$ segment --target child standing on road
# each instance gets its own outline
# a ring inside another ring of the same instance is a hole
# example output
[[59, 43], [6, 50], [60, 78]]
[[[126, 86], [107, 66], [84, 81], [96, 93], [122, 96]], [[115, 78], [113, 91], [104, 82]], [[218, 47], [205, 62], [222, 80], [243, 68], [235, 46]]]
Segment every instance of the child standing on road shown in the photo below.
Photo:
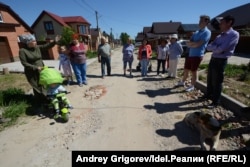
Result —
[[73, 83], [73, 76], [72, 72], [71, 65], [70, 61], [66, 53], [67, 51], [66, 52], [66, 47], [64, 46], [60, 46], [59, 49], [59, 69], [60, 71], [62, 66], [63, 72], [64, 77], [66, 77], [67, 81], [67, 83], [69, 86], [72, 81]]

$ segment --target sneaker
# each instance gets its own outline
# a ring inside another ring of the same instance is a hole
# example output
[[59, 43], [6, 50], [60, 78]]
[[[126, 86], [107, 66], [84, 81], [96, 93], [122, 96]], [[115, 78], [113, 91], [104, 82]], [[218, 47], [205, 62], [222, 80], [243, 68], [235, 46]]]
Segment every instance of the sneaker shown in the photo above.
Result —
[[80, 85], [79, 83], [79, 87], [83, 87], [83, 86], [82, 82]]
[[175, 85], [180, 86], [184, 86], [184, 82], [180, 81]]
[[211, 109], [217, 108], [219, 106], [216, 104], [212, 103], [208, 105], [207, 104], [206, 108]]
[[72, 109], [73, 109], [73, 106], [69, 104], [68, 106], [67, 104], [67, 108]]
[[57, 109], [56, 112], [55, 116], [54, 114], [54, 119], [55, 119], [59, 118], [60, 114], [59, 116], [59, 109]]
[[184, 91], [189, 92], [194, 90], [194, 86], [190, 86]]
[[88, 81], [84, 82], [81, 84], [88, 85], [88, 83], [86, 82]]

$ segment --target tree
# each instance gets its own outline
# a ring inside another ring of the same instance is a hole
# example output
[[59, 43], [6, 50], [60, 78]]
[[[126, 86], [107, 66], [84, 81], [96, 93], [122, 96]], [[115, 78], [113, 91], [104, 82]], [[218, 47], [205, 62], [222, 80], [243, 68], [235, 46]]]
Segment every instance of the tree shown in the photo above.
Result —
[[126, 44], [126, 43], [130, 36], [126, 33], [124, 31], [122, 34], [121, 32], [120, 39], [121, 40], [123, 45]]
[[63, 28], [60, 41], [59, 40], [59, 44], [60, 46], [64, 45], [67, 46], [71, 43], [72, 39], [72, 36], [75, 32], [72, 28], [68, 27], [63, 27]]

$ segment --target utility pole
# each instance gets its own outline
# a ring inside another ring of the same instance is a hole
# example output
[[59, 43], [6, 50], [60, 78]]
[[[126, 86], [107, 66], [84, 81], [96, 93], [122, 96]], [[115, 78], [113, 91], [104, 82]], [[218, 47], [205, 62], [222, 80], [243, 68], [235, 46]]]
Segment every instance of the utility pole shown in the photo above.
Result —
[[97, 30], [99, 30], [98, 21], [98, 13], [99, 12], [95, 11], [96, 17], [97, 26]]
[[111, 41], [113, 41], [113, 39], [112, 28], [111, 29], [111, 34], [110, 32]]

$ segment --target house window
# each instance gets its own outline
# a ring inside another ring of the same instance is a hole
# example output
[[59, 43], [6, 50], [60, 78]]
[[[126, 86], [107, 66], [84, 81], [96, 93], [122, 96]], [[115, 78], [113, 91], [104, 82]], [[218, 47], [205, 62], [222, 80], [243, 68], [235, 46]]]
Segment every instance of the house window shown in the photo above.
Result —
[[0, 12], [0, 22], [3, 22], [2, 14]]
[[44, 26], [45, 30], [47, 33], [47, 35], [53, 35], [54, 33], [53, 23], [50, 21], [46, 21], [48, 22], [44, 22]]
[[78, 25], [78, 32], [81, 34], [86, 34], [86, 26], [82, 25]]

